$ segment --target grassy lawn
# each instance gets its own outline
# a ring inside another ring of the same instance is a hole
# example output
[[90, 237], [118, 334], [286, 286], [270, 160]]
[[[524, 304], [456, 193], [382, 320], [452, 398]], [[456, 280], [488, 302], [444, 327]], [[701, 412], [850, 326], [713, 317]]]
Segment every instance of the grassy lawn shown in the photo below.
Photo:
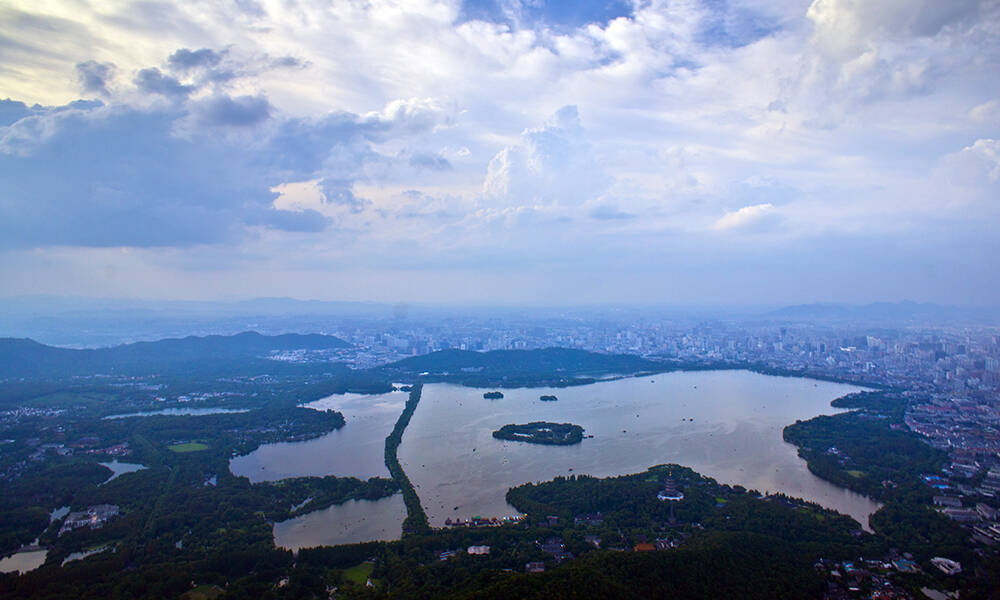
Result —
[[179, 453], [197, 452], [209, 449], [209, 445], [199, 442], [188, 442], [190, 443], [175, 444], [168, 447], [168, 449], [174, 452]]
[[345, 579], [348, 581], [364, 586], [372, 572], [374, 567], [373, 563], [369, 562], [365, 562], [345, 570], [343, 574]]

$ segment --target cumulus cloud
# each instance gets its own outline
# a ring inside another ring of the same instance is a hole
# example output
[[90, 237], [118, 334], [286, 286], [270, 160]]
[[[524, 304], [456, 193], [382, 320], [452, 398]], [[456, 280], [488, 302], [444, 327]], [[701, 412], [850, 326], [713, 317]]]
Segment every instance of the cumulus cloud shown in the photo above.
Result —
[[364, 116], [365, 121], [380, 129], [391, 127], [396, 131], [412, 132], [421, 131], [448, 124], [450, 117], [447, 110], [436, 100], [432, 98], [408, 98], [392, 100], [380, 111], [369, 112]]
[[504, 206], [561, 205], [579, 205], [598, 197], [610, 186], [610, 180], [594, 158], [584, 133], [576, 106], [569, 105], [558, 110], [543, 126], [524, 130], [517, 144], [506, 147], [494, 156], [490, 162], [483, 188], [483, 198], [488, 204]]

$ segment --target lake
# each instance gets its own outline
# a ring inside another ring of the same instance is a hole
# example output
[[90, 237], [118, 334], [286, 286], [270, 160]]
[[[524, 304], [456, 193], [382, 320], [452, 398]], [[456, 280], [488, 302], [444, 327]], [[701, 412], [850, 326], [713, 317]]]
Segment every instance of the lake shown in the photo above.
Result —
[[[448, 517], [499, 517], [518, 513], [505, 502], [506, 490], [522, 483], [546, 481], [560, 475], [585, 474], [601, 477], [640, 472], [655, 464], [674, 463], [687, 466], [722, 483], [737, 484], [764, 492], [780, 492], [821, 504], [852, 517], [867, 528], [868, 516], [880, 506], [868, 498], [830, 484], [811, 474], [793, 446], [782, 441], [782, 428], [797, 420], [840, 411], [831, 407], [830, 400], [861, 389], [855, 386], [806, 379], [768, 376], [745, 371], [674, 372], [562, 389], [546, 388], [503, 390], [504, 399], [484, 400], [483, 390], [444, 384], [425, 385], [419, 406], [405, 432], [399, 451], [400, 461], [418, 493], [432, 525], [441, 526]], [[492, 432], [505, 424], [535, 421], [572, 422], [594, 437], [574, 446], [545, 446], [493, 439]], [[554, 403], [538, 400], [543, 393], [559, 397]]]
[[384, 441], [392, 430], [404, 406], [408, 393], [399, 391], [380, 395], [348, 394], [334, 395], [303, 405], [317, 410], [338, 410], [344, 415], [346, 423], [344, 427], [310, 441], [265, 444], [249, 454], [232, 458], [230, 468], [235, 475], [248, 477], [251, 482], [273, 481], [292, 477], [333, 475], [352, 476], [365, 480], [374, 476], [390, 477], [384, 462]]
[[111, 481], [124, 474], [138, 471], [148, 468], [141, 464], [120, 462], [116, 459], [112, 460], [114, 461], [98, 463], [112, 471], [112, 475], [100, 485], [103, 485]]
[[11, 573], [16, 572], [25, 573], [38, 568], [44, 563], [47, 555], [47, 550], [31, 550], [27, 551], [20, 551], [10, 556], [0, 559], [0, 573]]
[[289, 550], [326, 545], [338, 545], [380, 540], [387, 541], [399, 539], [402, 522], [406, 516], [406, 510], [402, 495], [398, 493], [393, 496], [374, 501], [362, 500], [353, 500], [274, 524], [273, 531], [276, 545]]
[[[862, 388], [808, 379], [767, 376], [745, 371], [699, 371], [630, 378], [568, 388], [505, 389], [502, 400], [483, 399], [484, 390], [448, 384], [427, 384], [399, 449], [399, 459], [416, 488], [432, 525], [441, 526], [448, 517], [497, 516], [518, 514], [505, 500], [506, 489], [523, 483], [544, 481], [560, 475], [587, 474], [600, 477], [639, 472], [655, 464], [680, 463], [722, 483], [737, 484], [764, 492], [780, 492], [818, 503], [853, 517], [867, 528], [868, 516], [880, 506], [876, 502], [812, 476], [792, 445], [783, 442], [781, 429], [797, 420], [840, 411], [830, 406], [831, 400]], [[231, 461], [232, 472], [260, 482], [299, 476], [389, 476], [384, 465], [384, 443], [406, 401], [406, 392], [371, 396], [352, 394], [329, 397], [307, 405], [316, 409], [341, 409], [348, 423], [343, 428], [308, 442], [269, 444]], [[399, 496], [374, 502], [360, 502], [306, 514], [275, 526], [276, 541], [287, 548], [378, 539], [390, 529], [397, 538], [404, 513]], [[540, 420], [580, 424], [592, 438], [573, 446], [542, 446], [494, 439], [491, 432], [506, 424]], [[539, 395], [557, 395], [556, 402], [541, 402]]]
[[220, 414], [233, 414], [249, 412], [249, 409], [204, 408], [168, 408], [152, 411], [145, 411], [111, 415], [102, 417], [107, 420], [114, 420], [134, 417], [163, 416], [198, 416]]

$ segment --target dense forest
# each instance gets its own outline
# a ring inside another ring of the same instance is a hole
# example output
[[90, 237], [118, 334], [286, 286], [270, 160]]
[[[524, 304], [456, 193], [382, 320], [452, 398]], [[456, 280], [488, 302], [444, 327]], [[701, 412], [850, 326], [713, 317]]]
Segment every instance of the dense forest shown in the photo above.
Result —
[[946, 555], [969, 564], [978, 562], [968, 543], [968, 532], [956, 523], [930, 508], [932, 489], [922, 481], [921, 475], [939, 472], [947, 460], [947, 454], [928, 445], [918, 435], [901, 427], [906, 402], [894, 392], [880, 391], [848, 395], [833, 402], [833, 406], [855, 410], [831, 416], [820, 416], [786, 426], [783, 438], [799, 447], [799, 455], [806, 460], [809, 470], [821, 478], [881, 501], [885, 504], [871, 518], [871, 527], [895, 546], [907, 549], [925, 563], [933, 556]]

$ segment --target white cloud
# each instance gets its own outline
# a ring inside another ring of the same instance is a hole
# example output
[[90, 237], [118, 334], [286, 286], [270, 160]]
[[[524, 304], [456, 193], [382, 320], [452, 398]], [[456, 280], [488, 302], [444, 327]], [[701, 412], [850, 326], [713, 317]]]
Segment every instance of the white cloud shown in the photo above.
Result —
[[976, 106], [969, 110], [969, 118], [975, 122], [979, 123], [997, 125], [1000, 121], [1000, 101], [993, 99]]
[[947, 162], [953, 169], [954, 181], [960, 185], [975, 188], [976, 184], [986, 180], [994, 184], [1000, 181], [1000, 140], [990, 139], [979, 139], [959, 152], [948, 157]]
[[774, 205], [770, 203], [746, 206], [732, 212], [727, 213], [714, 222], [713, 227], [718, 230], [745, 230], [758, 228], [772, 223], [777, 213]]
[[557, 111], [544, 126], [523, 131], [517, 144], [506, 147], [494, 156], [490, 162], [483, 188], [483, 199], [489, 206], [522, 207], [536, 205], [579, 205], [598, 197], [607, 189], [610, 180], [593, 156], [583, 130], [576, 106], [565, 106]]

